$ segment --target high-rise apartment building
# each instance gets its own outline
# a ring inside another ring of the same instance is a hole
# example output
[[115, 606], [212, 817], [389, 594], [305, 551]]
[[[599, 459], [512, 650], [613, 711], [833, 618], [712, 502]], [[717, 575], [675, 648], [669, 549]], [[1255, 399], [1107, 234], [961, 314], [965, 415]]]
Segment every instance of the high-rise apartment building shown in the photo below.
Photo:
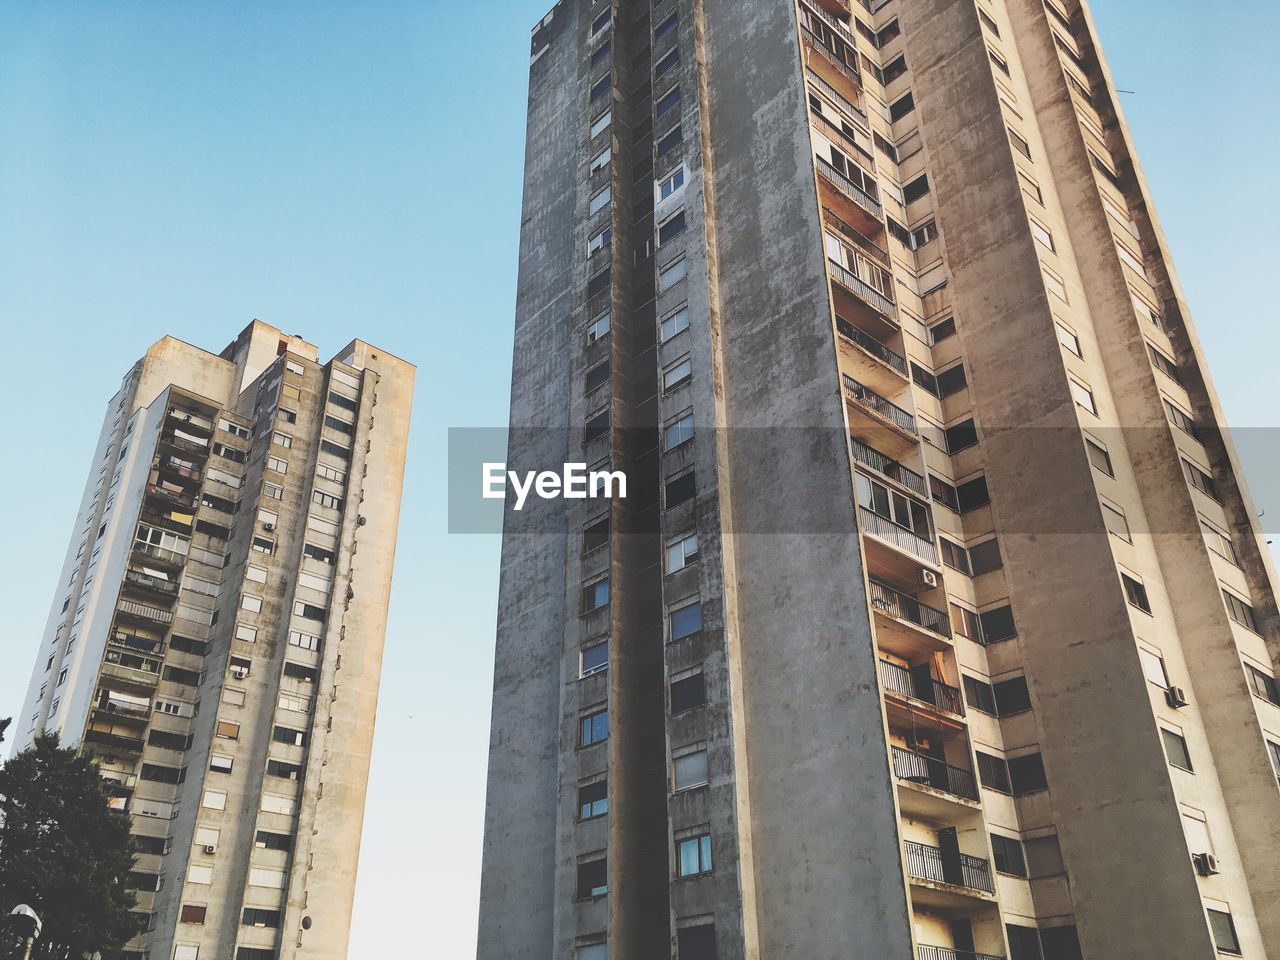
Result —
[[1079, 0], [561, 0], [533, 32], [509, 468], [521, 472], [575, 460], [628, 473], [627, 499], [534, 501], [506, 514], [479, 946], [480, 960], [783, 960], [858, 957], [901, 960], [1205, 960], [1220, 955], [1280, 959], [1280, 708], [1275, 581], [1258, 526], [1086, 5]]
[[253, 960], [345, 958], [384, 641], [414, 374], [413, 366], [357, 339], [326, 364], [318, 362], [316, 346], [256, 321], [218, 355], [167, 337], [150, 347], [110, 400], [23, 711], [15, 720], [17, 751], [47, 730], [96, 757], [118, 808], [129, 812], [140, 853], [129, 881], [149, 925], [125, 953], [130, 960]]

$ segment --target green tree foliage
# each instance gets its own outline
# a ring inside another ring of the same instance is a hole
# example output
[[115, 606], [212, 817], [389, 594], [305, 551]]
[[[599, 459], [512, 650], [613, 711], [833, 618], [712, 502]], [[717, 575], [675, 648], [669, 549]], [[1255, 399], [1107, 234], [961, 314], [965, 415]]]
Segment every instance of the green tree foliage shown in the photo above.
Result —
[[118, 957], [124, 944], [142, 928], [138, 916], [130, 912], [136, 900], [126, 887], [135, 856], [127, 815], [110, 809], [106, 793], [94, 763], [74, 750], [60, 748], [56, 735], [40, 735], [31, 747], [11, 759], [0, 772], [0, 906], [6, 914], [15, 904], [27, 903], [37, 911], [44, 924], [33, 958], [80, 958], [99, 951], [106, 960]]
[[11, 722], [11, 717], [6, 719], [0, 720], [0, 743], [3, 743], [5, 738], [5, 733]]

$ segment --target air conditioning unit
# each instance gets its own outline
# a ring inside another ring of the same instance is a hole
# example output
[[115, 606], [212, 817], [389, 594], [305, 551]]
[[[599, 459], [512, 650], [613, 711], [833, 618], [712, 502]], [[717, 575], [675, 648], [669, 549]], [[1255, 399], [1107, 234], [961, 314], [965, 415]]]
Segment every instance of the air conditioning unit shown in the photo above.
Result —
[[923, 586], [931, 588], [936, 588], [940, 585], [939, 576], [935, 571], [925, 568], [920, 568], [918, 572], [918, 577], [919, 583]]
[[203, 849], [205, 854], [209, 855], [213, 855], [217, 848], [213, 845], [205, 845]]
[[1220, 873], [1218, 862], [1216, 856], [1210, 853], [1201, 853], [1193, 856], [1193, 861], [1199, 875], [1207, 877]]
[[1166, 691], [1166, 699], [1170, 707], [1177, 709], [1188, 705], [1189, 701], [1183, 688], [1176, 686], [1170, 686]]
[[273, 532], [275, 528], [274, 523], [268, 522], [263, 522], [263, 529], [268, 532]]
[[233, 668], [231, 672], [234, 678], [240, 680], [247, 678], [249, 671], [244, 668]]

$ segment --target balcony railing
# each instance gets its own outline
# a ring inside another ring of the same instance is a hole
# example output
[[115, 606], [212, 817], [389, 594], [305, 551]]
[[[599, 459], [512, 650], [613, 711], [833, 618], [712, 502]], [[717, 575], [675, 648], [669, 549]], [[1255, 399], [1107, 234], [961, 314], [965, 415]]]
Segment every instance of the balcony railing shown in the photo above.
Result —
[[978, 793], [976, 780], [972, 772], [949, 765], [944, 761], [894, 746], [892, 750], [894, 772], [898, 778], [912, 782], [926, 785], [961, 798], [978, 801]]
[[883, 206], [862, 188], [828, 162], [820, 157], [815, 157], [819, 171], [836, 189], [878, 221], [883, 219]]
[[923, 498], [928, 496], [926, 481], [924, 477], [881, 453], [857, 438], [851, 437], [852, 448], [855, 459], [884, 477], [900, 484]]
[[180, 566], [186, 562], [186, 555], [153, 545], [135, 541], [132, 549], [137, 553], [168, 564]]
[[849, 26], [825, 10], [814, 0], [805, 0], [805, 7], [814, 13], [852, 44], [856, 44], [856, 38]]
[[122, 631], [118, 631], [109, 638], [109, 643], [141, 653], [156, 655], [163, 655], [166, 646], [164, 642]]
[[109, 695], [100, 698], [96, 704], [96, 708], [112, 714], [138, 718], [145, 718], [151, 716], [152, 708], [149, 702], [140, 703], [122, 699]]
[[885, 660], [879, 660], [879, 673], [881, 681], [886, 690], [892, 691], [916, 701], [932, 705], [954, 714], [963, 715], [964, 709], [959, 689], [922, 674], [917, 674], [898, 664]]
[[125, 582], [132, 586], [171, 596], [178, 596], [178, 583], [133, 570], [126, 570], [124, 578]]
[[959, 870], [948, 869], [941, 851], [936, 847], [912, 841], [905, 841], [906, 859], [909, 876], [916, 878], [991, 893], [995, 890], [989, 863], [983, 859], [959, 853]]
[[854, 326], [843, 318], [837, 316], [837, 329], [840, 334], [865, 350], [877, 359], [887, 364], [903, 375], [907, 375], [907, 368], [905, 358], [875, 338]]
[[932, 542], [865, 507], [859, 506], [859, 525], [863, 532], [871, 534], [882, 540], [931, 564], [936, 565], [938, 561], [937, 548]]
[[826, 224], [834, 229], [855, 246], [885, 267], [889, 268], [891, 264], [887, 251], [847, 223], [827, 207], [823, 211]]
[[85, 732], [83, 742], [127, 751], [140, 754], [144, 748], [144, 741], [139, 738], [133, 738], [91, 729]]
[[102, 677], [113, 677], [135, 686], [152, 687], [159, 685], [160, 673], [130, 667], [117, 663], [103, 662], [100, 669]]
[[828, 137], [833, 138], [841, 145], [848, 150], [856, 150], [871, 157], [872, 144], [869, 138], [864, 143], [860, 143], [858, 139], [820, 113], [811, 111], [810, 116], [820, 127], [824, 128]]
[[880, 292], [842, 265], [829, 258], [829, 264], [834, 280], [883, 315], [892, 318], [897, 318], [897, 309], [894, 301]]
[[204, 474], [200, 468], [177, 462], [172, 458], [162, 457], [158, 464], [158, 468], [193, 481], [200, 481]]
[[140, 521], [150, 526], [156, 527], [178, 533], [189, 534], [193, 526], [194, 515], [191, 521], [180, 519], [168, 514], [160, 513], [148, 510], [143, 510], [140, 515]]
[[801, 29], [803, 34], [811, 43], [810, 49], [815, 51], [860, 89], [863, 85], [861, 77], [858, 71], [841, 60], [827, 45], [820, 36], [802, 24]]
[[925, 630], [944, 638], [951, 638], [951, 628], [947, 613], [925, 604], [913, 597], [876, 580], [870, 580], [870, 597], [874, 608], [896, 618], [913, 623]]
[[908, 412], [846, 374], [843, 378], [843, 384], [846, 396], [894, 426], [914, 436], [916, 432], [915, 418]]
[[207, 454], [209, 449], [207, 442], [201, 443], [176, 436], [172, 433], [167, 432], [161, 435], [161, 443], [171, 446], [176, 449], [181, 451], [202, 454]]
[[138, 617], [160, 623], [171, 623], [173, 619], [172, 612], [132, 601], [122, 600], [117, 604], [117, 612]]
[[951, 948], [923, 945], [918, 946], [918, 960], [1005, 960], [1001, 956], [958, 950]]

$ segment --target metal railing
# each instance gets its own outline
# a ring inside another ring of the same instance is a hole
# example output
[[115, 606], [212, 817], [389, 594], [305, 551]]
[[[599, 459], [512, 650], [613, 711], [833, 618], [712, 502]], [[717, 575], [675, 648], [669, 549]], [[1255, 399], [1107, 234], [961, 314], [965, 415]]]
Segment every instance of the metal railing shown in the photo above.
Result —
[[803, 0], [805, 7], [833, 28], [851, 43], [856, 45], [856, 38], [849, 26], [819, 6], [816, 0]]
[[152, 527], [156, 527], [176, 533], [190, 534], [194, 520], [188, 521], [174, 518], [170, 515], [163, 514], [143, 509], [140, 515], [140, 521]]
[[157, 686], [161, 678], [157, 668], [157, 672], [148, 671], [126, 666], [121, 664], [104, 661], [100, 668], [102, 676], [115, 678], [137, 686], [152, 687]]
[[880, 292], [842, 265], [829, 258], [829, 263], [833, 279], [839, 284], [884, 316], [896, 319], [897, 309], [894, 301]]
[[894, 481], [922, 497], [928, 497], [926, 478], [886, 456], [855, 437], [851, 437], [852, 448], [855, 459], [887, 479]]
[[950, 622], [946, 612], [932, 607], [907, 594], [879, 581], [872, 579], [870, 583], [870, 597], [874, 608], [896, 618], [913, 623], [925, 630], [944, 638], [951, 638]]
[[820, 157], [815, 157], [819, 171], [834, 187], [878, 221], [883, 219], [884, 213], [882, 205], [862, 188], [845, 175], [839, 171], [829, 162]]
[[820, 36], [806, 26], [802, 24], [801, 29], [804, 36], [810, 40], [811, 44], [810, 49], [815, 51], [847, 78], [861, 89], [863, 85], [859, 71], [845, 63], [830, 49]]
[[1000, 956], [926, 945], [918, 945], [918, 960], [1006, 960]]
[[141, 718], [150, 717], [152, 710], [151, 704], [137, 704], [112, 698], [104, 695], [96, 704], [96, 708], [108, 713]]
[[894, 746], [892, 752], [894, 771], [898, 778], [932, 787], [955, 796], [974, 801], [978, 800], [977, 782], [972, 772], [949, 765], [944, 761]]
[[991, 893], [995, 890], [993, 879], [989, 864], [986, 860], [963, 854], [959, 855], [959, 871], [947, 870], [941, 850], [935, 847], [913, 841], [904, 841], [908, 874], [915, 878]]
[[859, 506], [859, 524], [862, 531], [878, 538], [933, 565], [938, 563], [937, 547], [930, 541], [922, 538], [913, 532], [863, 506]]
[[828, 131], [828, 135], [836, 139], [848, 150], [855, 150], [871, 156], [871, 144], [869, 140], [864, 146], [857, 139], [835, 124], [822, 114], [810, 110], [810, 117], [817, 122]]
[[879, 673], [881, 681], [886, 690], [893, 691], [916, 701], [932, 705], [957, 715], [963, 715], [964, 709], [959, 689], [946, 684], [931, 677], [926, 678], [890, 661], [881, 659], [879, 663]]
[[159, 608], [126, 600], [121, 600], [116, 607], [118, 612], [162, 623], [170, 623], [173, 619], [173, 613]]
[[848, 321], [841, 317], [837, 316], [837, 329], [840, 334], [905, 376], [907, 375], [907, 367], [905, 358], [875, 338], [854, 326]]
[[823, 212], [826, 223], [851, 242], [862, 251], [888, 269], [891, 265], [889, 256], [886, 250], [868, 238], [864, 234], [848, 224], [828, 208], [823, 207]]
[[208, 453], [209, 448], [207, 443], [203, 444], [183, 438], [177, 436], [170, 432], [167, 432], [161, 435], [160, 442], [182, 451], [203, 454]]
[[172, 490], [157, 484], [147, 484], [146, 489], [146, 496], [159, 499], [171, 504], [187, 507], [194, 507], [195, 495], [194, 491], [185, 492], [180, 490]]
[[197, 481], [202, 480], [203, 472], [199, 467], [191, 466], [176, 462], [173, 458], [163, 457], [159, 459], [158, 468], [190, 480]]
[[124, 632], [116, 632], [107, 640], [111, 644], [126, 648], [136, 652], [157, 655], [162, 655], [166, 647], [165, 642]]
[[144, 589], [176, 597], [178, 593], [178, 586], [176, 582], [163, 579], [133, 570], [126, 570], [124, 580], [127, 584]]
[[181, 567], [186, 561], [186, 555], [146, 543], [135, 541], [132, 548], [134, 552], [144, 555], [150, 558]]
[[877, 415], [894, 426], [914, 436], [916, 432], [915, 418], [908, 412], [846, 374], [842, 378], [846, 396]]

